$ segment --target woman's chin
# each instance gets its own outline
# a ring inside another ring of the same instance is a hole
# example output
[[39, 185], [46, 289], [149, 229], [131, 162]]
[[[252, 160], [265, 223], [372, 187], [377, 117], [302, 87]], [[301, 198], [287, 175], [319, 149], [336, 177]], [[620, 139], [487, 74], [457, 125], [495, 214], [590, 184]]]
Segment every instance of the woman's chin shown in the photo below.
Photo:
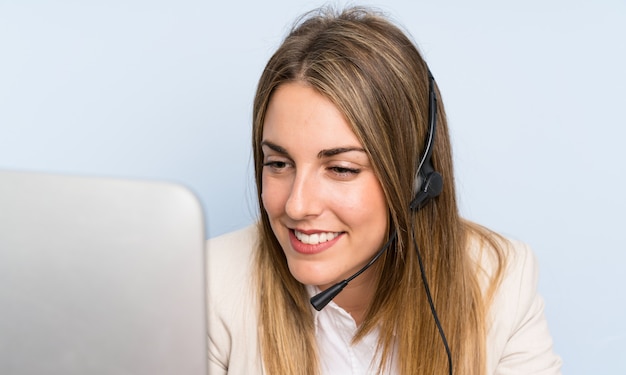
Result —
[[340, 281], [338, 275], [331, 275], [325, 272], [319, 270], [303, 269], [299, 267], [292, 267], [290, 264], [290, 271], [293, 277], [302, 284], [307, 285], [319, 286], [322, 290]]

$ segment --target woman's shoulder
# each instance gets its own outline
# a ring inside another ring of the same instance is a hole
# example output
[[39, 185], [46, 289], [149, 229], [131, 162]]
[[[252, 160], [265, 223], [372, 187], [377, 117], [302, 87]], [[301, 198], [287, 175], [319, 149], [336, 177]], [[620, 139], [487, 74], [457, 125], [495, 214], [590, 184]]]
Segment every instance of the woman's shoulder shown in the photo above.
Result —
[[228, 253], [235, 252], [241, 255], [243, 253], [250, 253], [253, 247], [255, 246], [257, 238], [257, 229], [256, 225], [251, 225], [207, 240], [207, 251], [211, 254], [222, 255], [226, 255], [225, 252]]
[[494, 282], [498, 284], [509, 282], [513, 279], [516, 279], [530, 273], [530, 276], [536, 276], [537, 264], [536, 258], [531, 248], [526, 243], [516, 239], [502, 235], [485, 228], [471, 231], [468, 241], [471, 257], [477, 268], [480, 283], [483, 288], [488, 288]]
[[211, 374], [240, 373], [260, 373], [258, 350], [256, 342], [257, 316], [254, 282], [254, 255], [257, 244], [257, 233], [255, 225], [213, 238], [206, 243], [207, 296], [207, 307], [209, 346], [208, 355]]
[[230, 291], [234, 288], [247, 288], [253, 272], [254, 256], [257, 240], [256, 226], [252, 225], [241, 229], [209, 239], [206, 244], [206, 259], [208, 284], [209, 290], [221, 290], [225, 289]]
[[209, 257], [222, 261], [231, 261], [241, 260], [242, 256], [247, 257], [252, 255], [257, 243], [257, 230], [255, 225], [251, 225], [244, 228], [239, 229], [207, 240], [207, 253]]
[[[497, 310], [514, 306], [516, 304], [531, 300], [535, 297], [537, 290], [539, 267], [537, 259], [531, 247], [525, 242], [498, 234], [495, 234], [491, 241], [484, 242], [475, 250], [477, 267], [482, 275], [481, 283], [486, 291], [492, 287], [494, 292], [492, 310]], [[508, 301], [503, 304], [503, 300]]]
[[483, 232], [472, 236], [469, 242], [472, 256], [477, 273], [477, 277], [487, 303], [490, 307], [491, 314], [496, 322], [501, 315], [509, 316], [516, 315], [525, 309], [527, 304], [532, 303], [537, 296], [537, 289], [539, 268], [536, 256], [530, 246], [522, 241], [493, 232]]
[[552, 350], [552, 339], [549, 332], [544, 314], [544, 303], [537, 290], [539, 274], [539, 268], [536, 256], [529, 245], [521, 241], [491, 232], [486, 239], [477, 237], [470, 240], [473, 255], [479, 270], [479, 279], [490, 302], [488, 333], [488, 374], [504, 372], [515, 374], [529, 373], [535, 371], [547, 374], [560, 374], [561, 360]]

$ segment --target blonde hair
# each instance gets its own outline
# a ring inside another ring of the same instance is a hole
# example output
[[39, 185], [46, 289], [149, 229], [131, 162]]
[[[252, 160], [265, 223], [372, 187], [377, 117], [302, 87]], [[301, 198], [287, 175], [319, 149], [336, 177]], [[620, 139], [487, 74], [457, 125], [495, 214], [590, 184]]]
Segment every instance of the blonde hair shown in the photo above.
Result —
[[[416, 213], [408, 208], [413, 195], [413, 180], [424, 146], [428, 125], [428, 68], [412, 41], [397, 27], [380, 14], [363, 8], [350, 8], [341, 12], [325, 9], [308, 14], [297, 23], [269, 61], [260, 79], [254, 102], [253, 117], [253, 145], [255, 173], [261, 215], [259, 223], [259, 243], [256, 262], [256, 276], [259, 300], [259, 338], [265, 370], [270, 374], [292, 374], [313, 375], [319, 372], [312, 310], [305, 287], [293, 278], [289, 271], [284, 254], [269, 224], [268, 217], [261, 204], [262, 151], [260, 146], [265, 115], [271, 95], [281, 84], [294, 81], [305, 82], [334, 103], [345, 116], [367, 153], [383, 189], [389, 209], [389, 222], [399, 235], [394, 245], [379, 261], [378, 285], [373, 299], [354, 340], [358, 340], [375, 327], [380, 327], [378, 349], [381, 353], [380, 371], [388, 366], [391, 356], [397, 355], [400, 374], [408, 375], [441, 373], [448, 368], [447, 356], [429, 308], [421, 278], [412, 233], [421, 252], [434, 303], [451, 350], [455, 374], [482, 374], [485, 370], [485, 346], [488, 297], [498, 283], [502, 261], [494, 233], [460, 218], [455, 195], [451, 147], [443, 104], [438, 100], [438, 122], [432, 158], [433, 166], [444, 178], [442, 194]], [[467, 239], [471, 233], [483, 239], [495, 253], [499, 263], [486, 298], [481, 291], [477, 267], [468, 249]]]

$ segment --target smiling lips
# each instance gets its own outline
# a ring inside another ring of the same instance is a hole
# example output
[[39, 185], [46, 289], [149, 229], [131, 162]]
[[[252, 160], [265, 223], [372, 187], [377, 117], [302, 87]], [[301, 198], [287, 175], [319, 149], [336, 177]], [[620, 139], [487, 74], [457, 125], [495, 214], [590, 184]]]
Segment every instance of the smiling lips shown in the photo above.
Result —
[[333, 246], [339, 239], [344, 232], [324, 232], [308, 234], [295, 230], [290, 230], [289, 233], [290, 241], [293, 249], [297, 252], [304, 254], [313, 254], [321, 252]]
[[329, 232], [315, 233], [310, 235], [294, 230], [295, 235], [298, 240], [306, 244], [315, 245], [329, 241], [330, 241], [337, 237], [341, 233], [335, 232]]

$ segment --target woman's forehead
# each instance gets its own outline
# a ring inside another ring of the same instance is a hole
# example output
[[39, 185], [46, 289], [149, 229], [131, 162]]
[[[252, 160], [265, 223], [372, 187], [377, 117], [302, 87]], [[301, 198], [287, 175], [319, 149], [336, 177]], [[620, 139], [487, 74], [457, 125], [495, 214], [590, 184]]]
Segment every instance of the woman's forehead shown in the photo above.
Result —
[[267, 140], [277, 144], [288, 142], [294, 142], [326, 144], [325, 148], [348, 147], [363, 147], [344, 115], [335, 104], [310, 86], [299, 82], [291, 82], [280, 85], [273, 94], [269, 102], [263, 125], [262, 141]]

